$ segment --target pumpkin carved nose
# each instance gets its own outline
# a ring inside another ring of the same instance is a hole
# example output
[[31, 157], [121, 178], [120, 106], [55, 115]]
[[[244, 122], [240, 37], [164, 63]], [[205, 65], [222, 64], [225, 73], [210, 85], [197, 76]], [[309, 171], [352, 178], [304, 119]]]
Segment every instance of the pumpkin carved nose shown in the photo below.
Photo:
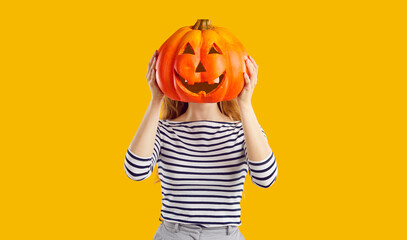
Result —
[[197, 67], [195, 71], [196, 72], [206, 72], [206, 70], [202, 64], [201, 62], [200, 62]]

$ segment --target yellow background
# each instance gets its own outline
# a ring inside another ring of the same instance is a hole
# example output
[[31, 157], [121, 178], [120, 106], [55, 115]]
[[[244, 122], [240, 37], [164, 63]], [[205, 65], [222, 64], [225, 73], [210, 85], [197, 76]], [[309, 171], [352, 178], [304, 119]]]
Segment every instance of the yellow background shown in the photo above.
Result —
[[253, 1], [6, 1], [0, 3], [0, 37], [1, 119], [1, 239], [151, 239], [160, 223], [161, 191], [159, 184], [153, 184], [154, 176], [142, 182], [131, 181], [125, 174], [123, 167], [125, 153], [148, 106], [151, 94], [145, 78], [148, 62], [154, 51], [174, 32], [182, 26], [193, 25], [198, 18], [209, 18], [213, 25], [226, 27], [236, 35], [259, 66], [258, 80], [252, 102], [259, 122], [265, 131], [277, 159], [279, 174], [274, 185], [268, 189], [260, 189], [246, 177], [245, 194], [242, 203], [242, 232], [246, 239], [406, 239], [406, 211], [406, 87], [406, 8], [398, 1]]

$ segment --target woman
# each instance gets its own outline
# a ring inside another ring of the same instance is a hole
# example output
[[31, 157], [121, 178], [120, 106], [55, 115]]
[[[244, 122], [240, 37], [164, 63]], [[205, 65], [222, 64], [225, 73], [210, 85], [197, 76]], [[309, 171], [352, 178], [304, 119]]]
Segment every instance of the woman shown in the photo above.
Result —
[[[157, 50], [150, 61], [148, 67], [147, 79], [152, 95], [150, 103], [142, 121], [127, 151], [125, 159], [125, 171], [128, 177], [137, 181], [143, 180], [150, 176], [157, 162], [159, 178], [161, 184], [163, 199], [160, 220], [162, 222], [156, 232], [153, 240], [162, 239], [245, 239], [237, 227], [241, 225], [240, 216], [240, 203], [245, 177], [249, 169], [252, 182], [261, 188], [268, 188], [274, 183], [277, 175], [277, 166], [275, 157], [268, 143], [266, 135], [257, 120], [251, 104], [251, 97], [257, 81], [258, 66], [251, 57], [245, 59], [250, 74], [244, 73], [245, 86], [239, 95], [233, 100], [216, 103], [199, 103], [174, 101], [166, 97], [158, 87], [155, 77], [155, 66], [157, 55]], [[163, 118], [159, 120], [161, 104], [163, 103]]]

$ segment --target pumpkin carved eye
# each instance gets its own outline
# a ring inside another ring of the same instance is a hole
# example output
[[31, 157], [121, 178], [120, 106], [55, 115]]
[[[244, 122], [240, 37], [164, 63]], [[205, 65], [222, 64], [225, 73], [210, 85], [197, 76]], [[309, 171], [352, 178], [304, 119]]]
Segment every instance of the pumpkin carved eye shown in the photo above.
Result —
[[221, 52], [216, 44], [214, 43], [210, 50], [208, 54], [216, 54], [214, 53], [218, 54], [221, 54]]
[[195, 55], [194, 52], [194, 51], [190, 44], [188, 42], [182, 54], [190, 54]]

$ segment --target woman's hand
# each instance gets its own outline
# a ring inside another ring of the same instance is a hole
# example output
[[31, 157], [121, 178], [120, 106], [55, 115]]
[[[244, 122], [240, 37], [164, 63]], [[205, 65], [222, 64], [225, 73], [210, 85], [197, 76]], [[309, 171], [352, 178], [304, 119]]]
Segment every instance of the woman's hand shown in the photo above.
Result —
[[155, 69], [156, 65], [156, 61], [158, 54], [157, 50], [156, 50], [153, 55], [149, 62], [148, 67], [147, 75], [146, 76], [150, 89], [152, 96], [151, 94], [152, 99], [161, 100], [164, 96], [163, 92], [159, 89], [158, 85], [156, 82], [156, 71]]
[[257, 82], [258, 67], [256, 63], [253, 58], [250, 55], [249, 57], [245, 59], [245, 61], [247, 68], [249, 72], [248, 74], [245, 72], [243, 73], [245, 81], [245, 85], [241, 92], [237, 97], [237, 102], [239, 106], [239, 107], [243, 105], [251, 105], [251, 99], [253, 92], [255, 86]]

